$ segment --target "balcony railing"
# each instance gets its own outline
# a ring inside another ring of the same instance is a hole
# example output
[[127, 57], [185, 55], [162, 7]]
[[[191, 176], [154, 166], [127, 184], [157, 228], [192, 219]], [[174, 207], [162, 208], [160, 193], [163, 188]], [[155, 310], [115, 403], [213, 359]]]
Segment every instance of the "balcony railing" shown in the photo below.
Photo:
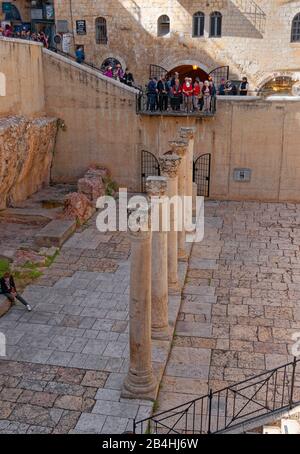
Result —
[[265, 32], [266, 20], [266, 15], [265, 13], [259, 5], [253, 0], [234, 0], [234, 3], [259, 32], [262, 34]]
[[300, 394], [299, 371], [300, 359], [295, 358], [294, 361], [274, 369], [245, 380], [216, 392], [211, 392], [205, 396], [139, 421], [134, 420], [133, 432], [137, 434], [149, 433], [154, 434], [202, 434], [221, 433], [244, 425], [259, 418], [279, 411], [291, 409], [300, 404]]

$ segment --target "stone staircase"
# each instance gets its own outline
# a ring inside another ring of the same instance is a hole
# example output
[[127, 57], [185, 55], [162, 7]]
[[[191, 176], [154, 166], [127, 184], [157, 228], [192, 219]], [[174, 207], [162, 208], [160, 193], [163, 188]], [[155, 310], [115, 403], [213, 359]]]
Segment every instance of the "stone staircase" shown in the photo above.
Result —
[[255, 28], [258, 31], [263, 35], [265, 31], [266, 19], [266, 14], [258, 4], [253, 0], [232, 0], [232, 3], [236, 6]]

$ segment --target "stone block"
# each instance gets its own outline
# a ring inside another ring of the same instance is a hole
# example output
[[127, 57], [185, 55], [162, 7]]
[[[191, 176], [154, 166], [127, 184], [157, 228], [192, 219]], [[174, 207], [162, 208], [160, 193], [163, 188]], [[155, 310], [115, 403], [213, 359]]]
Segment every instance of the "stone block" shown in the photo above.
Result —
[[76, 228], [76, 222], [73, 220], [53, 220], [44, 227], [41, 231], [36, 234], [35, 238], [35, 242], [37, 246], [42, 247], [47, 247], [49, 248], [53, 246], [56, 247], [61, 247], [66, 240], [72, 235]]

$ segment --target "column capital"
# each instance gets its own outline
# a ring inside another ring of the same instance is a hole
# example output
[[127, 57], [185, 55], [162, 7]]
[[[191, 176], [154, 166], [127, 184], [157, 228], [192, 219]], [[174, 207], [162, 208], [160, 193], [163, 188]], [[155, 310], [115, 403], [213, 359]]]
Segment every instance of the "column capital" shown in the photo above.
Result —
[[167, 154], [160, 157], [159, 156], [159, 161], [161, 169], [162, 174], [167, 177], [173, 179], [171, 178], [176, 178], [178, 175], [179, 168], [181, 161], [181, 157], [175, 154]]
[[158, 197], [162, 197], [166, 195], [167, 189], [167, 178], [163, 176], [162, 177], [156, 176], [149, 176], [146, 181], [146, 190], [149, 197], [153, 197], [157, 196]]
[[180, 130], [180, 137], [186, 139], [194, 139], [196, 131], [196, 128], [194, 127], [181, 127]]
[[188, 146], [189, 144], [188, 140], [182, 139], [179, 140], [171, 141], [169, 143], [171, 147], [173, 153], [174, 153], [180, 156], [180, 157], [184, 157], [186, 154], [188, 150]]

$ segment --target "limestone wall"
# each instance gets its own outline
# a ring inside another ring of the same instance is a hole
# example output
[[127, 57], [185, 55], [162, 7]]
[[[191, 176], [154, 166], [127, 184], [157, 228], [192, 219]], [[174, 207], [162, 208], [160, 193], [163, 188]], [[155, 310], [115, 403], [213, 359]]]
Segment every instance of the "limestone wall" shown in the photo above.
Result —
[[45, 184], [48, 184], [50, 179], [50, 168], [52, 160], [57, 127], [57, 123], [55, 119], [51, 118], [39, 118], [30, 120], [20, 116], [13, 116], [0, 119], [0, 210], [17, 202], [24, 200], [39, 189]]
[[[56, 19], [68, 21], [70, 30], [74, 30], [75, 44], [83, 44], [88, 59], [100, 65], [106, 57], [114, 57], [120, 60], [123, 65], [128, 65], [139, 83], [145, 82], [148, 76], [150, 63], [162, 66], [169, 70], [180, 64], [198, 64], [202, 69], [209, 71], [220, 65], [230, 65], [232, 77], [239, 78], [244, 75], [248, 76], [253, 90], [272, 77], [273, 73], [285, 74], [292, 73], [295, 77], [299, 77], [300, 43], [291, 43], [291, 26], [293, 18], [300, 10], [300, 0], [255, 0], [266, 14], [266, 23], [265, 32], [261, 33], [249, 16], [245, 15], [239, 5], [244, 2], [237, 0], [172, 0], [114, 0], [108, 1], [72, 0], [72, 21], [69, 2], [55, 0]], [[221, 38], [209, 38], [209, 14], [214, 11], [220, 11], [223, 16], [223, 32]], [[95, 17], [103, 16], [107, 20], [108, 44], [95, 44]], [[192, 16], [197, 10], [206, 14], [205, 33], [204, 37], [192, 38]], [[165, 13], [170, 17], [171, 33], [163, 37], [157, 37], [157, 19]], [[76, 20], [86, 20], [87, 35], [76, 35]]]
[[114, 179], [120, 184], [132, 189], [136, 188], [139, 177], [139, 170], [136, 164], [140, 147], [138, 145], [138, 117], [135, 110], [136, 90], [116, 81], [107, 79], [98, 72], [88, 68], [83, 70], [82, 66], [63, 57], [44, 50], [44, 61], [46, 104], [48, 114], [61, 118], [64, 122], [66, 130], [59, 130], [52, 173], [53, 181], [59, 182], [70, 181], [75, 181], [84, 174], [90, 164], [97, 163], [109, 168], [112, 172]]
[[[23, 115], [30, 116], [44, 113], [45, 106], [44, 99], [44, 78], [42, 60], [42, 44], [22, 40], [5, 38], [0, 37], [0, 74], [2, 73], [1, 79], [5, 79], [5, 96], [2, 96], [0, 91], [0, 117], [10, 114], [15, 115]], [[3, 89], [3, 81], [1, 85]]]
[[[212, 157], [211, 178], [211, 197], [218, 199], [241, 200], [300, 201], [300, 155], [299, 151], [300, 135], [300, 100], [294, 101], [232, 100], [224, 98], [218, 102], [218, 110], [214, 119], [196, 121], [191, 119], [177, 119], [173, 117], [142, 117], [141, 123], [142, 139], [142, 149], [152, 152], [157, 155], [168, 150], [168, 140], [172, 140], [181, 126], [196, 126], [195, 151], [196, 157], [206, 153], [211, 153]], [[234, 181], [233, 174], [235, 168], [249, 168], [252, 172], [251, 181], [242, 183]]]

